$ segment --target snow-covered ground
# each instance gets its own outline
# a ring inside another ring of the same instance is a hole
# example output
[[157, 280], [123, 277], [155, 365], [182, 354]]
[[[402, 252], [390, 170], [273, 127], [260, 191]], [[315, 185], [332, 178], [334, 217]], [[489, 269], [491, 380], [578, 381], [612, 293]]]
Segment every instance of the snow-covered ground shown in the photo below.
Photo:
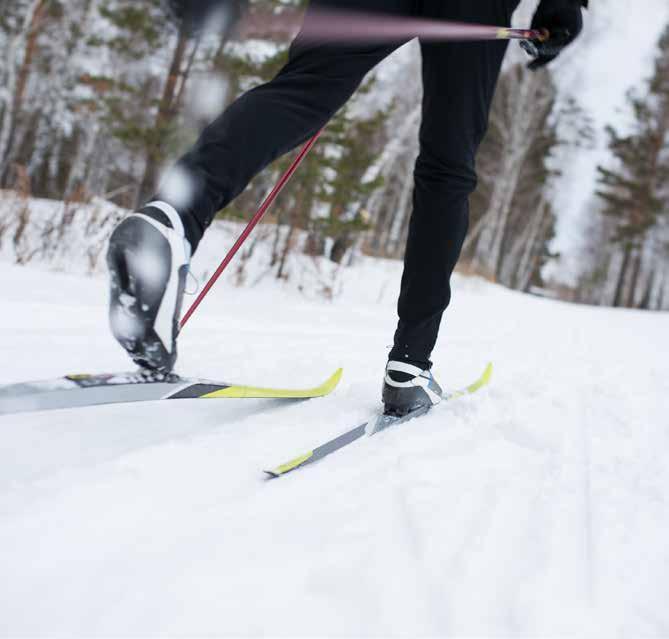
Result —
[[[478, 280], [460, 278], [435, 356], [437, 375], [447, 387], [459, 386], [477, 376], [489, 359], [496, 365], [492, 387], [476, 396], [438, 407], [427, 417], [360, 442], [325, 461], [269, 483], [261, 472], [372, 416], [379, 405], [381, 373], [394, 325], [394, 298], [400, 269], [397, 263], [370, 260], [347, 272], [343, 293], [333, 302], [314, 300], [268, 283], [238, 290], [226, 282], [213, 293], [181, 337], [180, 373], [258, 384], [291, 385], [319, 381], [340, 365], [346, 369], [341, 387], [329, 398], [288, 405], [258, 401], [181, 401], [0, 417], [0, 634], [4, 636], [203, 636], [207, 635], [340, 636], [669, 636], [669, 467], [667, 315], [572, 306], [513, 293]], [[0, 383], [83, 372], [128, 369], [126, 359], [106, 331], [104, 279], [13, 266], [1, 264]]]

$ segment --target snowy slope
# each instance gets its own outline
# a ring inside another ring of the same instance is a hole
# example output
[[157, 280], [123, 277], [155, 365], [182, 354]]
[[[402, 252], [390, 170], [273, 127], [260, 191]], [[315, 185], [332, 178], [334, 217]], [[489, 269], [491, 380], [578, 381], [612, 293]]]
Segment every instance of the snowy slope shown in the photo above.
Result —
[[[355, 636], [493, 635], [666, 636], [669, 632], [668, 466], [666, 315], [577, 307], [519, 295], [477, 280], [457, 279], [456, 301], [436, 353], [437, 372], [446, 386], [458, 386], [476, 376], [489, 358], [497, 365], [492, 387], [480, 395], [438, 408], [430, 416], [355, 445], [340, 455], [274, 482], [264, 482], [260, 472], [371, 416], [378, 405], [380, 375], [394, 322], [393, 300], [399, 265], [369, 260], [352, 274], [346, 294], [335, 303], [316, 302], [268, 287], [218, 289], [182, 337], [181, 372], [258, 383], [315, 382], [341, 364], [346, 370], [342, 386], [329, 398], [285, 406], [257, 401], [183, 402], [1, 417], [0, 427], [0, 636], [332, 635]], [[0, 319], [0, 383], [72, 372], [127, 368], [126, 360], [105, 331], [105, 280], [0, 265], [3, 304]]]

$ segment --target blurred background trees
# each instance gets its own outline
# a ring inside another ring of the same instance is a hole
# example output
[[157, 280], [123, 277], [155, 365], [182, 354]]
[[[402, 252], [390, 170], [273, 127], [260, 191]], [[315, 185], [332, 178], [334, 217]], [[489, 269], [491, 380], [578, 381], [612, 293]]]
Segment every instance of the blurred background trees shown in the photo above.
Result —
[[601, 212], [610, 219], [603, 225], [603, 251], [606, 262], [603, 278], [613, 280], [613, 285], [605, 302], [615, 306], [650, 309], [666, 307], [666, 284], [669, 279], [669, 237], [668, 230], [669, 198], [669, 26], [660, 39], [653, 72], [643, 95], [633, 92], [627, 97], [635, 120], [630, 134], [621, 134], [612, 127], [608, 128], [609, 146], [612, 157], [610, 165], [599, 167], [599, 195], [603, 204]]
[[[176, 15], [171, 0], [12, 0], [4, 3], [0, 19], [0, 155], [0, 188], [68, 202], [84, 202], [98, 196], [130, 209], [151, 195], [164, 169], [196, 139], [202, 128], [241, 92], [272, 77], [286, 60], [288, 42], [259, 36], [243, 40], [227, 33], [194, 31]], [[559, 173], [555, 151], [574, 142], [560, 137], [565, 119], [580, 117], [566, 109], [549, 72], [530, 74], [515, 53], [507, 59], [493, 107], [489, 130], [478, 158], [479, 186], [471, 201], [471, 227], [460, 267], [522, 291], [547, 292], [582, 302], [652, 309], [669, 307], [669, 27], [660, 41], [647, 85], [629, 94], [634, 126], [624, 132], [609, 128], [609, 160], [599, 168], [599, 181], [589, 217], [588, 241], [576, 285], [568, 289], [546, 280], [545, 267], [555, 256], [551, 248], [559, 213], [553, 206], [554, 179]], [[274, 223], [272, 259], [276, 277], [286, 278], [286, 258], [294, 249], [345, 264], [361, 253], [401, 259], [412, 205], [412, 181], [420, 116], [420, 62], [414, 49], [393, 62], [400, 70], [389, 81], [372, 74], [351, 102], [338, 113], [288, 189], [283, 192], [268, 221]], [[233, 219], [248, 217], [290, 159], [285, 157], [263, 172], [222, 215]], [[304, 7], [304, 0], [251, 0], [249, 9], [280, 12]]]

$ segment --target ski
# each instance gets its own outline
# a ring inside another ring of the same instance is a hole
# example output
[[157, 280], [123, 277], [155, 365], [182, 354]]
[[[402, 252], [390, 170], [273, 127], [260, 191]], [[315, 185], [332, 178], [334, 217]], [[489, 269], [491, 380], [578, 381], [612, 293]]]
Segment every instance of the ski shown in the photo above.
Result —
[[[340, 435], [318, 447], [300, 456], [273, 469], [264, 471], [269, 478], [277, 478], [297, 469], [320, 460], [327, 456], [364, 437], [373, 435], [390, 427], [407, 422], [427, 413], [431, 407], [426, 406], [401, 417], [382, 415]], [[489, 363], [480, 377], [474, 382], [465, 388], [445, 394], [442, 401], [447, 401], [475, 393], [489, 383], [492, 375], [493, 366]]]
[[344, 371], [339, 369], [320, 386], [312, 388], [293, 389], [267, 388], [187, 378], [183, 378], [175, 374], [159, 375], [143, 372], [91, 375], [70, 375], [52, 380], [29, 382], [0, 386], [0, 415], [47, 410], [85, 407], [98, 405], [180, 399], [281, 399], [292, 400], [314, 398], [329, 395], [337, 386]]

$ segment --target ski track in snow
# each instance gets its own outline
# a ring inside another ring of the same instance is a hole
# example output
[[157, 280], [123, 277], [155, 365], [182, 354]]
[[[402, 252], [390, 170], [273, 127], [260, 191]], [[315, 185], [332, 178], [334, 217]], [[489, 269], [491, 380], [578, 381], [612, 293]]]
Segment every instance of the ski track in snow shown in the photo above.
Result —
[[[427, 416], [358, 443], [324, 461], [275, 481], [264, 481], [261, 472], [371, 417], [377, 407], [382, 368], [395, 321], [392, 301], [371, 302], [389, 274], [387, 262], [347, 281], [343, 299], [322, 303], [270, 289], [217, 288], [182, 337], [179, 371], [187, 375], [261, 384], [299, 385], [321, 381], [340, 364], [346, 369], [343, 383], [331, 397], [306, 402], [192, 401], [104, 407], [0, 417], [0, 636], [138, 636], [215, 635], [362, 636], [669, 636], [669, 550], [666, 540], [669, 518], [667, 315], [579, 307], [520, 295], [476, 280], [457, 277], [454, 302], [434, 356], [437, 375], [449, 389], [473, 380], [489, 359], [496, 365], [492, 385], [480, 394], [441, 405]], [[132, 369], [105, 330], [105, 281], [0, 264], [6, 312], [0, 316], [0, 383], [55, 376], [70, 372]]]

